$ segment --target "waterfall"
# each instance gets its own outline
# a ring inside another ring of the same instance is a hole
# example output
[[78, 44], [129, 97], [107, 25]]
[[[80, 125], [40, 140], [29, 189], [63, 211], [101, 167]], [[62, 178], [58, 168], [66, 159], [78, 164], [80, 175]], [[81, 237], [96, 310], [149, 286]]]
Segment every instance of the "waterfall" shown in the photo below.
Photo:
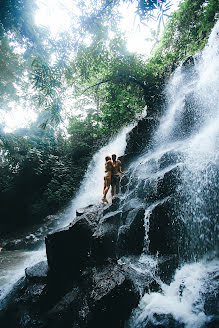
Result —
[[[85, 175], [82, 181], [78, 192], [76, 196], [72, 201], [69, 207], [66, 212], [68, 216], [64, 215], [63, 225], [70, 222], [74, 218], [76, 210], [87, 206], [92, 204], [96, 204], [100, 203], [102, 197], [104, 176], [104, 170], [105, 156], [108, 155], [110, 156], [115, 153], [118, 157], [124, 154], [125, 149], [126, 145], [126, 136], [129, 131], [134, 127], [131, 125], [126, 127], [114, 138], [105, 146], [100, 149], [93, 157], [89, 165]], [[107, 198], [110, 199], [110, 193], [108, 193]]]
[[[132, 163], [124, 201], [132, 199], [146, 199], [146, 208], [153, 208], [153, 201], [148, 200], [143, 187], [147, 184], [155, 189], [163, 175], [178, 167], [180, 174], [180, 182], [175, 191], [176, 198], [173, 215], [185, 228], [185, 239], [179, 251], [179, 266], [174, 275], [170, 284], [160, 282], [161, 292], [146, 293], [142, 298], [137, 309], [133, 311], [132, 316], [126, 326], [132, 328], [155, 327], [216, 327], [216, 323], [211, 324], [211, 320], [215, 320], [217, 287], [216, 278], [219, 272], [219, 264], [216, 258], [217, 246], [217, 234], [219, 211], [218, 195], [219, 185], [219, 35], [219, 20], [212, 31], [208, 43], [202, 52], [195, 58], [194, 65], [187, 67], [182, 66], [177, 68], [166, 87], [167, 109], [153, 138], [153, 149], [144, 153]], [[169, 163], [163, 166], [163, 158]]]
[[[136, 209], [141, 211], [142, 254], [136, 253], [118, 258], [118, 265], [126, 267], [128, 273], [133, 276], [132, 283], [140, 292], [141, 298], [138, 306], [124, 326], [128, 328], [164, 327], [168, 328], [183, 327], [187, 328], [216, 327], [217, 295], [217, 280], [219, 269], [217, 258], [217, 221], [219, 214], [218, 200], [219, 192], [219, 101], [218, 97], [219, 77], [219, 21], [213, 29], [207, 45], [201, 54], [195, 58], [194, 65], [179, 67], [172, 76], [166, 88], [166, 111], [148, 147], [148, 140], [145, 140], [145, 150], [131, 162], [121, 183], [122, 191], [118, 198], [118, 216], [122, 213], [125, 224], [131, 218]], [[104, 167], [104, 156], [115, 153], [119, 156], [123, 154], [126, 146], [126, 134], [132, 127], [127, 127], [117, 137], [95, 154], [89, 166], [78, 193], [64, 213], [59, 216], [63, 227], [75, 218], [75, 209], [100, 203], [103, 185]], [[31, 256], [25, 261], [25, 266], [43, 259], [44, 248], [41, 255]], [[120, 226], [114, 244], [122, 245], [118, 243], [122, 226]], [[8, 282], [9, 287], [18, 276], [16, 272]], [[19, 275], [24, 274], [24, 263], [19, 268]], [[145, 240], [142, 231], [145, 227]], [[11, 267], [11, 272], [17, 268]]]
[[[118, 135], [111, 139], [107, 145], [103, 147], [93, 156], [86, 173], [82, 181], [78, 192], [64, 212], [58, 215], [59, 228], [65, 226], [71, 222], [72, 222], [75, 217], [76, 209], [87, 206], [91, 204], [97, 204], [101, 203], [103, 185], [105, 156], [109, 154], [110, 155], [114, 153], [118, 156], [123, 155], [126, 145], [126, 134], [134, 127], [131, 124], [130, 126], [123, 128]], [[46, 259], [45, 248], [44, 243], [39, 251], [7, 251], [1, 253], [0, 264], [1, 273], [0, 276], [0, 300], [4, 298], [6, 294], [10, 291], [14, 283], [24, 275], [25, 268], [26, 268]], [[106, 197], [110, 198], [110, 194]]]

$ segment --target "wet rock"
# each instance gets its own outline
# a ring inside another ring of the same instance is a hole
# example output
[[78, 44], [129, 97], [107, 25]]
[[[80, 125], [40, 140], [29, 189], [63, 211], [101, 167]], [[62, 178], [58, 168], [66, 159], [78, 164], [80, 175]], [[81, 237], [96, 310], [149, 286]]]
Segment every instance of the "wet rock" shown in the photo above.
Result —
[[127, 144], [125, 152], [125, 155], [127, 155], [126, 161], [131, 160], [134, 156], [135, 155], [140, 153], [143, 149], [151, 147], [150, 146], [151, 140], [153, 133], [154, 132], [158, 122], [155, 119], [146, 117], [139, 121], [137, 125], [133, 128], [127, 136]]
[[76, 212], [76, 216], [81, 216], [86, 213], [88, 213], [88, 211], [90, 211], [94, 209], [96, 207], [93, 205], [89, 205], [83, 208], [77, 209]]
[[191, 54], [190, 56], [186, 58], [184, 62], [182, 64], [183, 67], [189, 67], [194, 66], [195, 62], [194, 58]]
[[48, 266], [47, 261], [41, 261], [33, 266], [25, 269], [25, 273], [27, 280], [35, 282], [45, 282], [47, 278], [48, 270]]
[[161, 170], [167, 167], [181, 162], [183, 158], [183, 157], [182, 153], [173, 151], [169, 151], [165, 153], [161, 157], [158, 162]]
[[176, 166], [172, 168], [169, 171], [165, 172], [162, 178], [159, 178], [157, 185], [157, 199], [161, 199], [169, 196], [177, 192], [176, 191], [176, 190], [179, 185], [181, 181], [181, 177], [182, 167], [180, 166]]
[[132, 283], [120, 265], [108, 261], [105, 266], [100, 266], [87, 269], [81, 273], [81, 278], [77, 285], [71, 286], [67, 292], [57, 298], [57, 289], [48, 289], [44, 283], [37, 283], [31, 279], [24, 279], [9, 298], [9, 305], [5, 311], [0, 313], [1, 327], [4, 328], [9, 327], [30, 328], [34, 327], [43, 328], [59, 328], [63, 327], [67, 328], [78, 327], [82, 328], [123, 327], [125, 321], [129, 316], [133, 307], [137, 306], [139, 299], [139, 294], [134, 287]]
[[[170, 314], [166, 314], [154, 313], [153, 316], [153, 320], [151, 320], [147, 318], [147, 327], [154, 328], [156, 327], [157, 328], [169, 327], [174, 328], [183, 328], [185, 327], [184, 323], [181, 323], [177, 320]], [[143, 324], [144, 326], [144, 323]]]
[[93, 238], [92, 251], [92, 255], [96, 260], [101, 262], [108, 258], [108, 257], [112, 258], [116, 258], [117, 257], [116, 252], [116, 247], [118, 231], [119, 228], [122, 224], [121, 213], [123, 212], [119, 211], [114, 211], [116, 212], [111, 212], [107, 214], [101, 219], [97, 228], [93, 235], [94, 239]]
[[127, 217], [126, 218], [126, 224], [120, 227], [118, 234], [117, 247], [118, 256], [120, 257], [126, 255], [135, 255], [139, 254], [143, 251], [144, 245], [145, 230], [144, 227], [144, 217], [145, 209], [143, 208], [137, 208], [139, 209], [134, 209], [128, 213]]
[[[51, 272], [56, 273], [58, 279], [59, 274], [65, 275], [66, 279], [74, 276], [80, 273], [83, 268], [88, 265], [89, 261], [92, 236], [96, 227], [95, 218], [94, 216], [94, 221], [91, 221], [92, 217], [91, 213], [83, 215], [78, 218], [74, 223], [70, 225], [66, 228], [55, 232], [48, 235], [45, 240], [46, 244], [46, 250], [49, 268]], [[95, 216], [95, 213], [92, 215]]]
[[4, 245], [3, 249], [6, 250], [21, 250], [30, 249], [28, 250], [36, 249], [42, 243], [43, 239], [44, 238], [39, 238], [34, 235], [35, 234], [32, 234], [25, 236], [20, 239], [15, 239], [11, 240]]
[[117, 265], [109, 265], [102, 270], [94, 270], [93, 279], [93, 288], [91, 293], [92, 315], [89, 320], [88, 327], [124, 327], [124, 320], [128, 318], [130, 314], [132, 309], [137, 306], [139, 299], [139, 295], [133, 287], [132, 283], [126, 276], [123, 270]]
[[157, 272], [159, 276], [164, 283], [169, 284], [172, 280], [172, 278], [179, 264], [179, 258], [176, 254], [172, 254], [174, 255], [160, 257], [158, 260], [158, 268]]
[[79, 321], [78, 314], [82, 306], [83, 300], [83, 295], [78, 287], [76, 287], [62, 297], [60, 301], [57, 302], [48, 312], [46, 320], [46, 327], [68, 327], [73, 324], [79, 324], [78, 321]]
[[177, 217], [177, 213], [175, 211], [175, 205], [173, 200], [170, 198], [158, 204], [152, 211], [149, 218], [149, 227], [148, 236], [150, 241], [149, 246], [149, 250], [152, 254], [156, 254], [158, 251], [160, 255], [174, 254], [178, 254], [183, 248], [185, 235], [186, 233], [185, 226], [181, 219]]
[[113, 197], [112, 202], [113, 203], [105, 207], [103, 211], [103, 215], [106, 215], [108, 213], [117, 211], [119, 207], [120, 203], [120, 198], [118, 196], [114, 196], [116, 197]]
[[137, 195], [139, 198], [140, 199], [144, 200], [145, 203], [150, 204], [157, 200], [157, 179], [153, 178], [147, 178], [149, 179], [142, 180], [137, 189]]

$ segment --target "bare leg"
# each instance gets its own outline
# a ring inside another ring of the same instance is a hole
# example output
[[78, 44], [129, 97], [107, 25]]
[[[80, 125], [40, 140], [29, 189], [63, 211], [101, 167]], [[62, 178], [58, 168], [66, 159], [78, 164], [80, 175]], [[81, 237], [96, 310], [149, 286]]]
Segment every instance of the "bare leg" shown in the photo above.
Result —
[[106, 196], [109, 190], [111, 181], [110, 177], [105, 177], [104, 182], [103, 198], [102, 199], [103, 202], [107, 202], [108, 204], [107, 198], [106, 200]]
[[102, 201], [105, 202], [109, 203], [108, 202], [106, 198], [106, 196], [109, 190], [110, 186], [107, 186], [104, 191], [103, 197]]

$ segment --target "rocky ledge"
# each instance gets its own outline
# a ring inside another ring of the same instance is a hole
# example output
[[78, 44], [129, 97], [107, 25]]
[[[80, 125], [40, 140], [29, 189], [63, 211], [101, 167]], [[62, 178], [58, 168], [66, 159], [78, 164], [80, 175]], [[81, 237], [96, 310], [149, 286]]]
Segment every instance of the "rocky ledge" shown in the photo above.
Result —
[[[145, 229], [144, 224], [145, 210], [143, 206], [124, 212], [120, 210], [120, 199], [116, 198], [111, 206], [93, 205], [77, 211], [77, 215], [73, 222], [68, 227], [46, 235], [46, 249], [48, 261], [39, 263], [25, 271], [25, 277], [18, 281], [11, 293], [2, 301], [0, 318], [1, 328], [11, 327], [30, 328], [88, 327], [124, 327], [124, 323], [129, 317], [133, 308], [137, 307], [142, 291], [148, 289], [157, 290], [159, 287], [152, 272], [139, 272], [132, 267], [118, 260], [125, 256], [139, 257], [143, 251], [145, 239]], [[165, 260], [161, 263], [162, 271], [165, 272]], [[166, 264], [169, 266], [169, 259]]]

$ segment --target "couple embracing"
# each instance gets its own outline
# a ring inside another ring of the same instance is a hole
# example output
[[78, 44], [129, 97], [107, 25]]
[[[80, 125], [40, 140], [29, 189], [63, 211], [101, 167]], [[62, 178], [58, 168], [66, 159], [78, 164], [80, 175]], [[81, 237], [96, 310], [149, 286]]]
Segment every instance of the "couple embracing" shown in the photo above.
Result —
[[108, 202], [106, 198], [106, 196], [109, 190], [110, 186], [111, 186], [111, 193], [112, 197], [117, 194], [119, 193], [120, 185], [121, 173], [122, 175], [121, 166], [121, 161], [117, 159], [116, 160], [117, 156], [113, 153], [112, 158], [109, 156], [105, 156], [105, 172], [104, 181], [103, 196], [102, 201], [104, 202]]

